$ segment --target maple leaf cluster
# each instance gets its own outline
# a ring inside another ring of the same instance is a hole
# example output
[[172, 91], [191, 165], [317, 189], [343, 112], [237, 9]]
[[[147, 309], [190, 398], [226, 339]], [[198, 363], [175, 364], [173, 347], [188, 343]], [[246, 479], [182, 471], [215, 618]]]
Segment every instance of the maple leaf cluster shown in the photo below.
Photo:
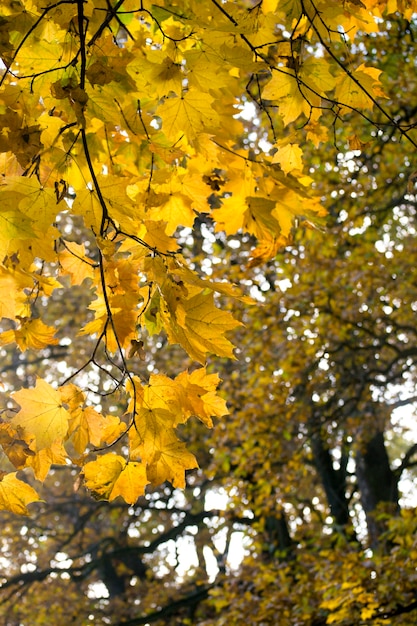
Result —
[[[60, 344], [60, 319], [51, 327], [40, 318], [39, 303], [45, 306], [64, 286], [90, 294], [83, 327], [75, 329], [65, 345], [74, 346], [77, 337], [92, 337], [92, 355], [77, 369], [53, 381], [38, 379], [32, 387], [15, 392], [4, 410], [5, 418], [0, 425], [0, 444], [15, 470], [31, 468], [37, 480], [43, 480], [53, 464], [77, 463], [87, 488], [98, 498], [122, 498], [133, 504], [148, 485], [169, 481], [184, 487], [185, 471], [198, 465], [175, 431], [193, 415], [211, 427], [211, 418], [228, 414], [225, 402], [217, 392], [219, 378], [204, 368], [209, 355], [234, 359], [233, 346], [226, 334], [241, 324], [218, 305], [219, 296], [246, 299], [233, 285], [202, 276], [181, 249], [181, 234], [194, 227], [197, 216], [205, 219], [217, 237], [246, 233], [254, 241], [249, 266], [261, 265], [292, 240], [298, 225], [317, 228], [326, 212], [303, 160], [303, 141], [318, 145], [329, 137], [329, 129], [322, 119], [330, 113], [335, 121], [353, 110], [366, 115], [384, 96], [378, 69], [361, 64], [346, 67], [337, 52], [347, 35], [353, 40], [358, 27], [373, 34], [382, 9], [376, 1], [335, 3], [264, 0], [258, 4], [192, 0], [176, 3], [125, 0], [105, 9], [101, 2], [16, 1], [2, 6], [0, 54], [4, 67], [0, 80], [0, 168], [0, 317], [5, 320], [0, 345], [14, 344], [22, 351], [40, 351]], [[203, 366], [171, 377], [149, 372], [145, 365], [151, 339], [163, 333], [169, 344], [179, 344], [191, 360]], [[121, 395], [119, 414], [103, 414], [91, 403], [82, 375], [91, 366], [108, 376], [109, 389]], [[5, 473], [1, 482], [1, 506], [23, 514], [37, 494], [12, 473]], [[264, 134], [264, 149], [251, 140], [254, 121], [245, 119], [245, 106], [255, 105]], [[127, 444], [125, 457], [111, 448], [122, 440]]]

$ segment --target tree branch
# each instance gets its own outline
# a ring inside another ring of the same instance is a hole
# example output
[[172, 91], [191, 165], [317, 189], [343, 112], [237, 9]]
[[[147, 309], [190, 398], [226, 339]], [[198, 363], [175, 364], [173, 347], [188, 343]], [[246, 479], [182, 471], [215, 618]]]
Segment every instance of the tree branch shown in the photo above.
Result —
[[174, 601], [162, 608], [154, 612], [144, 616], [125, 621], [119, 622], [114, 626], [139, 626], [158, 621], [171, 616], [183, 608], [197, 605], [208, 597], [210, 590], [216, 585], [212, 584], [184, 597]]
[[413, 456], [417, 453], [417, 443], [414, 443], [408, 450], [404, 456], [402, 461], [399, 467], [395, 469], [395, 473], [397, 477], [398, 480], [402, 474], [404, 470], [411, 466], [410, 461]]

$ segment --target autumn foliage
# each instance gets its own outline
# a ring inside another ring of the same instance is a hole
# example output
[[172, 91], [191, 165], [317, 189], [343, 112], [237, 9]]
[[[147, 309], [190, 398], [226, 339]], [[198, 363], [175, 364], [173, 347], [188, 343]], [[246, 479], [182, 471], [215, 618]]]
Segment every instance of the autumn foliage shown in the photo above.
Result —
[[[99, 497], [123, 497], [133, 505], [149, 482], [155, 485], [169, 479], [175, 486], [184, 486], [184, 471], [198, 465], [174, 431], [193, 415], [206, 423], [227, 413], [223, 400], [216, 396], [217, 378], [203, 369], [171, 379], [158, 373], [149, 376], [139, 359], [147, 360], [147, 337], [164, 332], [170, 344], [179, 344], [193, 361], [204, 365], [208, 353], [232, 359], [234, 348], [225, 334], [239, 324], [215, 302], [215, 294], [240, 297], [230, 283], [216, 283], [196, 272], [180, 251], [179, 229], [192, 228], [197, 214], [213, 221], [215, 232], [247, 232], [258, 240], [250, 262], [258, 264], [272, 257], [290, 238], [295, 219], [310, 222], [325, 213], [308, 177], [303, 172], [302, 152], [297, 135], [282, 136], [282, 129], [302, 117], [308, 121], [303, 131], [316, 145], [328, 135], [320, 120], [329, 103], [337, 117], [350, 108], [369, 109], [381, 92], [378, 69], [362, 65], [348, 73], [334, 58], [303, 57], [298, 39], [322, 40], [325, 15], [313, 11], [301, 19], [289, 38], [282, 30], [293, 23], [295, 7], [261, 3], [256, 7], [193, 2], [181, 7], [120, 2], [112, 8], [100, 4], [66, 1], [55, 3], [10, 4], [4, 8], [2, 57], [5, 68], [1, 79], [2, 131], [2, 316], [12, 324], [0, 337], [2, 344], [15, 343], [20, 351], [45, 349], [60, 342], [59, 311], [54, 327], [43, 322], [39, 309], [58, 288], [81, 285], [91, 294], [85, 321], [64, 340], [75, 350], [78, 335], [97, 338], [88, 360], [56, 381], [37, 380], [32, 388], [13, 393], [18, 412], [0, 426], [6, 453], [16, 470], [31, 467], [36, 478], [43, 481], [51, 465], [73, 462], [80, 466], [88, 488]], [[80, 380], [97, 372], [107, 374], [106, 393], [117, 392], [124, 411], [105, 416], [95, 409]], [[238, 114], [246, 102], [257, 103], [272, 145], [267, 153], [247, 146], [245, 122]], [[10, 489], [6, 480], [2, 482], [2, 506], [21, 513], [37, 495], [26, 486]], [[357, 18], [342, 8], [332, 20], [349, 31]], [[129, 450], [124, 462], [110, 448], [124, 437]], [[80, 216], [83, 224], [77, 237], [71, 225]], [[363, 85], [357, 98], [352, 95], [358, 82]], [[372, 31], [376, 23], [363, 8]], [[97, 447], [102, 450], [95, 459], [90, 458]], [[19, 440], [19, 453], [10, 443]]]
[[[414, 440], [392, 421], [393, 410], [414, 404], [416, 283], [414, 172], [411, 154], [417, 146], [416, 110], [406, 96], [415, 86], [413, 71], [416, 2], [388, 0], [137, 1], [21, 0], [2, 4], [0, 14], [0, 250], [0, 345], [4, 359], [0, 434], [0, 507], [15, 555], [14, 573], [2, 581], [7, 624], [47, 623], [49, 606], [57, 608], [62, 623], [163, 624], [242, 624], [295, 624], [401, 624], [417, 606], [413, 560], [417, 554], [414, 514], [401, 501], [402, 477], [412, 478]], [[198, 563], [185, 575], [171, 557], [188, 528]], [[230, 545], [239, 535], [241, 560], [236, 571], [228, 563]], [[65, 569], [67, 588], [54, 597], [55, 582]], [[223, 510], [207, 505], [213, 495], [227, 500]], [[27, 569], [24, 555], [33, 550], [35, 566]], [[21, 533], [17, 514], [29, 516]], [[32, 619], [36, 603], [46, 612]], [[217, 565], [207, 566], [207, 547]]]

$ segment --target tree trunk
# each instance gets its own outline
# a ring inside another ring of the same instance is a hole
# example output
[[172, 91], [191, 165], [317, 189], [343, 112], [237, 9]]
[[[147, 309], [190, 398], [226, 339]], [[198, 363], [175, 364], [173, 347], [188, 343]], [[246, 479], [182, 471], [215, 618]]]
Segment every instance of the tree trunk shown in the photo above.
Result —
[[384, 528], [383, 524], [375, 517], [376, 508], [382, 503], [392, 504], [395, 511], [399, 509], [398, 500], [399, 496], [397, 479], [391, 468], [385, 445], [383, 431], [378, 431], [358, 452], [356, 456], [356, 473], [360, 495], [361, 503], [365, 513], [368, 530], [369, 543], [371, 547], [376, 547], [380, 535]]
[[349, 514], [349, 510], [348, 501], [346, 495], [346, 464], [343, 455], [341, 461], [339, 469], [336, 469], [328, 447], [324, 443], [320, 433], [314, 433], [311, 439], [314, 463], [323, 485], [327, 498], [328, 503], [335, 525], [342, 529], [346, 529], [351, 522]]

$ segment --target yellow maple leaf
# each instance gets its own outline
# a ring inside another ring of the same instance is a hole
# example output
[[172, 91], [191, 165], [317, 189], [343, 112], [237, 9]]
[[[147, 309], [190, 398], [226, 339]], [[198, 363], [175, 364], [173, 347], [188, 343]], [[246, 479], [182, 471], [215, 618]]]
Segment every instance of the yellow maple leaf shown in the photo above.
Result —
[[342, 106], [340, 110], [342, 113], [352, 109], [357, 110], [372, 109], [374, 105], [373, 99], [380, 97], [387, 97], [382, 88], [379, 78], [381, 70], [361, 64], [357, 69], [353, 71], [348, 76], [344, 71], [338, 79], [335, 93], [335, 97]]
[[[20, 211], [16, 209], [6, 210], [3, 208], [0, 213], [0, 248], [1, 256], [3, 257], [8, 253], [10, 241], [17, 239], [23, 240], [36, 237], [31, 225], [32, 221]], [[0, 197], [3, 200], [4, 193]]]
[[190, 198], [182, 194], [178, 191], [174, 191], [170, 193], [157, 194], [153, 199], [155, 204], [148, 209], [147, 216], [150, 220], [163, 220], [166, 224], [165, 230], [168, 235], [172, 235], [179, 225], [191, 227], [193, 225], [196, 215], [191, 204]]
[[143, 404], [145, 407], [154, 409], [159, 408], [170, 411], [174, 416], [180, 409], [182, 400], [180, 390], [174, 380], [162, 374], [154, 374], [150, 376], [148, 385], [144, 386], [143, 391]]
[[303, 167], [302, 158], [303, 153], [299, 145], [290, 143], [286, 145], [283, 145], [278, 143], [276, 147], [278, 148], [272, 159], [272, 163], [278, 163], [283, 171], [287, 174], [296, 171], [301, 171]]
[[161, 306], [161, 316], [164, 321], [169, 341], [173, 343], [179, 343], [192, 358], [203, 364], [209, 352], [223, 357], [234, 358], [232, 343], [223, 335], [241, 324], [228, 312], [222, 311], [214, 305], [213, 293], [206, 293], [202, 292], [186, 300], [182, 300], [174, 311], [167, 313]]
[[227, 184], [227, 189], [228, 197], [223, 198], [221, 207], [213, 210], [213, 217], [216, 223], [216, 231], [223, 230], [229, 235], [234, 234], [244, 227], [247, 208], [247, 198], [255, 195], [258, 183], [257, 181], [258, 173], [255, 167], [251, 164], [245, 164], [243, 175], [241, 170], [237, 171], [232, 181]]
[[100, 233], [102, 222], [103, 208], [95, 191], [91, 188], [85, 188], [78, 191], [72, 207], [74, 213], [82, 215], [87, 227], [92, 228], [95, 233]]
[[37, 379], [35, 388], [27, 389], [22, 389], [13, 394], [14, 399], [21, 407], [20, 411], [12, 418], [11, 422], [14, 427], [21, 426], [24, 430], [25, 438], [29, 435], [33, 435], [35, 439], [35, 450], [38, 451], [45, 448], [49, 448], [56, 442], [62, 441], [66, 436], [68, 429], [68, 422], [70, 415], [63, 406], [60, 393], [42, 379]]
[[276, 10], [278, 2], [278, 0], [263, 0], [261, 6], [262, 11], [265, 15], [269, 13], [274, 13]]
[[36, 177], [25, 177], [27, 178], [6, 179], [5, 181], [9, 186], [21, 194], [22, 198], [19, 203], [19, 209], [26, 217], [32, 220], [32, 226], [35, 226], [42, 231], [46, 231], [53, 221], [58, 211], [54, 190], [43, 186]]
[[[59, 235], [59, 231], [53, 226], [52, 226], [45, 230], [35, 230], [35, 236], [29, 241], [19, 242], [19, 246], [15, 248], [19, 255], [19, 258], [23, 267], [30, 267], [31, 264], [36, 258], [45, 260], [47, 262], [56, 262], [56, 257], [55, 242]], [[54, 282], [57, 288], [62, 287], [58, 282], [58, 281], [50, 276], [40, 276], [40, 279], [51, 283]]]
[[174, 434], [173, 426], [174, 424], [174, 415], [171, 411], [161, 408], [153, 408], [144, 406], [138, 410], [135, 419], [135, 427], [129, 430], [130, 457], [134, 459], [141, 459], [147, 463], [151, 460], [160, 447], [159, 441], [162, 434], [170, 433]]
[[[199, 368], [190, 373], [186, 371], [181, 373], [173, 380], [162, 374], [151, 375], [148, 385], [142, 387], [139, 381], [135, 380], [136, 401], [134, 408], [133, 399], [128, 406], [130, 411], [136, 410], [135, 429], [131, 429], [129, 435], [132, 455], [143, 456], [144, 451], [141, 447], [146, 439], [154, 439], [158, 434], [160, 430], [167, 430], [187, 421], [190, 416], [196, 416], [208, 426], [212, 426], [211, 416], [226, 416], [228, 412], [224, 399], [217, 395], [216, 391], [220, 381], [218, 374], [207, 374], [206, 368]], [[128, 384], [128, 392], [133, 395], [132, 385]], [[149, 448], [145, 454], [149, 455]]]
[[58, 288], [62, 288], [62, 286], [55, 278], [51, 276], [47, 276], [36, 274], [34, 274], [34, 278], [37, 284], [37, 288], [39, 292], [48, 297], [51, 295], [54, 290]]
[[206, 92], [209, 85], [216, 84], [218, 88], [225, 87], [229, 84], [230, 77], [225, 66], [221, 67], [212, 61], [216, 58], [216, 50], [209, 45], [208, 47], [198, 46], [186, 51], [184, 55], [186, 60], [187, 74], [187, 78], [191, 87], [199, 89], [202, 92]]
[[146, 484], [148, 483], [145, 466], [138, 462], [133, 461], [127, 462], [122, 456], [111, 453], [108, 453], [86, 464], [83, 469], [85, 485], [93, 494], [98, 499], [107, 499], [111, 501], [119, 495], [123, 497], [128, 504], [134, 504], [140, 496], [144, 494]]
[[310, 103], [312, 103], [312, 98], [317, 104], [317, 95], [324, 97], [334, 89], [336, 80], [330, 71], [329, 63], [325, 59], [312, 57], [313, 58], [307, 58], [302, 64], [298, 76], [304, 83], [301, 87], [305, 96], [306, 96]]
[[308, 89], [308, 102], [302, 92], [302, 89], [298, 83], [293, 70], [288, 69], [274, 72], [271, 79], [266, 85], [262, 92], [262, 98], [266, 100], [276, 101], [279, 106], [279, 113], [282, 118], [285, 126], [296, 120], [303, 112], [308, 118], [311, 108], [309, 102], [311, 102], [311, 91]]
[[91, 406], [84, 406], [85, 402], [85, 396], [81, 390], [71, 382], [58, 390], [63, 403], [67, 405], [70, 416], [67, 437], [72, 438], [72, 442], [77, 452], [81, 455], [88, 445], [99, 446], [105, 444], [113, 443], [126, 429], [126, 424], [122, 422], [117, 416], [109, 415], [105, 416], [99, 413]]
[[124, 467], [115, 483], [109, 498], [110, 502], [118, 496], [120, 496], [129, 504], [134, 505], [140, 496], [144, 495], [146, 485], [149, 484], [145, 465], [136, 461], [129, 461]]
[[373, 616], [377, 615], [378, 609], [378, 603], [371, 600], [368, 605], [361, 608], [361, 620], [368, 620], [372, 618]]
[[198, 468], [198, 464], [194, 455], [186, 449], [185, 443], [178, 440], [173, 432], [160, 433], [154, 455], [148, 462], [147, 475], [153, 485], [158, 485], [168, 480], [174, 487], [185, 488], [185, 470]]
[[32, 287], [33, 283], [26, 273], [16, 271], [16, 272], [0, 267], [0, 319], [4, 317], [13, 320], [17, 317], [26, 317], [30, 315], [30, 310], [27, 296], [23, 290]]
[[10, 473], [3, 475], [0, 479], [0, 510], [7, 510], [20, 515], [29, 515], [29, 511], [27, 505], [33, 502], [41, 501], [38, 494], [31, 486], [17, 478], [15, 473]]
[[281, 235], [287, 237], [290, 235], [294, 222], [294, 217], [305, 218], [319, 217], [325, 215], [324, 209], [320, 204], [317, 198], [312, 198], [304, 197], [291, 189], [284, 190], [273, 211], [273, 214], [279, 221], [281, 228]]
[[0, 334], [0, 345], [6, 345], [10, 343], [15, 342], [22, 352], [31, 349], [39, 350], [49, 345], [54, 345], [58, 344], [58, 340], [54, 338], [55, 328], [46, 325], [39, 319], [28, 319], [21, 322], [21, 327], [15, 330], [6, 331]]
[[147, 54], [147, 60], [141, 57], [137, 57], [127, 65], [127, 70], [133, 77], [142, 81], [146, 81], [148, 85], [152, 85], [156, 98], [160, 98], [172, 92], [181, 93], [184, 75], [182, 66], [169, 56], [161, 59], [159, 51], [150, 50]]
[[179, 250], [178, 249], [178, 243], [173, 238], [168, 236], [165, 231], [166, 227], [166, 223], [159, 220], [155, 221], [148, 220], [144, 220], [143, 229], [143, 237], [139, 231], [138, 233], [138, 237], [142, 238], [148, 245], [155, 248], [161, 253]]
[[117, 416], [109, 415], [105, 415], [100, 432], [97, 432], [96, 428], [96, 424], [89, 424], [91, 436], [94, 441], [100, 437], [100, 444], [98, 445], [113, 444], [126, 430], [126, 424], [120, 420]]
[[118, 454], [108, 453], [84, 465], [83, 470], [84, 481], [86, 488], [90, 490], [97, 499], [108, 499], [114, 486], [114, 484], [118, 478], [123, 468], [126, 464], [126, 460]]
[[218, 125], [218, 115], [211, 105], [213, 101], [213, 97], [206, 93], [202, 93], [196, 90], [191, 90], [180, 97], [172, 97], [167, 99], [158, 109], [158, 114], [161, 118], [163, 122], [162, 130], [168, 138], [177, 141], [180, 136], [184, 134], [191, 140], [195, 138], [203, 129], [208, 133], [212, 127]]
[[215, 292], [235, 298], [247, 304], [255, 304], [256, 302], [249, 296], [243, 295], [238, 286], [232, 283], [216, 282], [206, 278], [202, 278], [194, 271], [182, 263], [178, 259], [174, 259], [169, 269], [173, 272], [173, 275], [177, 277], [186, 285], [191, 285], [200, 289], [208, 289]]
[[246, 231], [254, 235], [260, 241], [271, 236], [277, 236], [284, 231], [285, 225], [279, 220], [274, 212], [275, 204], [273, 198], [267, 198], [254, 196], [247, 198], [248, 211], [246, 212], [244, 226]]

